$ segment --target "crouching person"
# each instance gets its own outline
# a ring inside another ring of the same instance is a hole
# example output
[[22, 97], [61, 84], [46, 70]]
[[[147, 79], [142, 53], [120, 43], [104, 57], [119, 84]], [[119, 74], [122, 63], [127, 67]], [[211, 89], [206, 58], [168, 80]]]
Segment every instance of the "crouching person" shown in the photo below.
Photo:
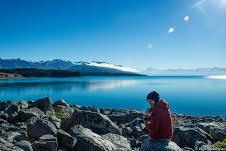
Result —
[[146, 128], [149, 132], [149, 138], [143, 142], [143, 143], [140, 149], [142, 151], [164, 150], [181, 150], [179, 146], [173, 142], [171, 140], [173, 134], [172, 119], [171, 114], [168, 103], [164, 100], [161, 100], [158, 93], [154, 91], [147, 95], [147, 100], [150, 105], [151, 108], [146, 112], [146, 117], [145, 115], [144, 121]]

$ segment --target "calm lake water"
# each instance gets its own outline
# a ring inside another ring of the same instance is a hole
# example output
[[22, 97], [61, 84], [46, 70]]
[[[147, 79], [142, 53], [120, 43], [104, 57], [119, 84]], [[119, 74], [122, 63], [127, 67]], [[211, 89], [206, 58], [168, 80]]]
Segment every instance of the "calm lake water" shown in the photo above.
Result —
[[108, 108], [133, 109], [145, 110], [148, 106], [146, 100], [146, 96], [149, 91], [155, 90], [159, 92], [162, 98], [166, 99], [170, 104], [172, 112], [201, 115], [213, 115], [226, 116], [226, 80], [215, 79], [211, 79], [204, 77], [81, 77], [79, 78], [30, 78], [7, 80], [0, 80], [0, 101], [13, 100], [33, 100], [44, 97], [50, 96], [54, 102], [58, 99], [62, 98], [71, 104], [78, 104], [88, 106], [104, 107]]

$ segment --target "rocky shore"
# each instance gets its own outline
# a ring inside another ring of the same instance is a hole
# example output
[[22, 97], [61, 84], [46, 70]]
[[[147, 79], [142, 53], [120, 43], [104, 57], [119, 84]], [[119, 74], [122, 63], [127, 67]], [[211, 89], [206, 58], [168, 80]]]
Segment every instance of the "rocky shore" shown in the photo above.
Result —
[[221, 150], [213, 145], [215, 142], [224, 140], [226, 137], [226, 122], [219, 117], [206, 116], [202, 117], [198, 116], [181, 115], [173, 113], [174, 134], [171, 142], [167, 143], [163, 142], [157, 142], [149, 141], [148, 134], [143, 122], [144, 112], [133, 110], [121, 110], [80, 106], [78, 105], [69, 105], [62, 99], [52, 103], [51, 99], [48, 97], [36, 101], [0, 102], [0, 150], [3, 151], [83, 151], [147, 151], [155, 150], [174, 151], [182, 150], [186, 151], [199, 150]]

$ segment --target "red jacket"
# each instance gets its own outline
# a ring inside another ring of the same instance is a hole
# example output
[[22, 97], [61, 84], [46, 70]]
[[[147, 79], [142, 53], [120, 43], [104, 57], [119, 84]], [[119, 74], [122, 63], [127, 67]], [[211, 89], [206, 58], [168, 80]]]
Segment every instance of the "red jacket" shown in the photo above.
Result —
[[150, 135], [152, 139], [169, 139], [172, 137], [173, 133], [172, 121], [171, 112], [170, 112], [168, 103], [163, 100], [162, 100], [155, 104], [152, 110], [151, 115], [147, 120], [146, 128], [149, 130]]

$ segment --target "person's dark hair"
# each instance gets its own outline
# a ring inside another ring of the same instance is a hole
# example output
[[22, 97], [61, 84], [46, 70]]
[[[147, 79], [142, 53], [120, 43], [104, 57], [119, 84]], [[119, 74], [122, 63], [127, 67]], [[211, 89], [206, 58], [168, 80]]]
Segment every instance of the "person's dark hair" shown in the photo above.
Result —
[[147, 100], [151, 99], [155, 101], [156, 102], [158, 102], [160, 99], [159, 94], [157, 92], [153, 91], [154, 92], [150, 92], [147, 96]]

